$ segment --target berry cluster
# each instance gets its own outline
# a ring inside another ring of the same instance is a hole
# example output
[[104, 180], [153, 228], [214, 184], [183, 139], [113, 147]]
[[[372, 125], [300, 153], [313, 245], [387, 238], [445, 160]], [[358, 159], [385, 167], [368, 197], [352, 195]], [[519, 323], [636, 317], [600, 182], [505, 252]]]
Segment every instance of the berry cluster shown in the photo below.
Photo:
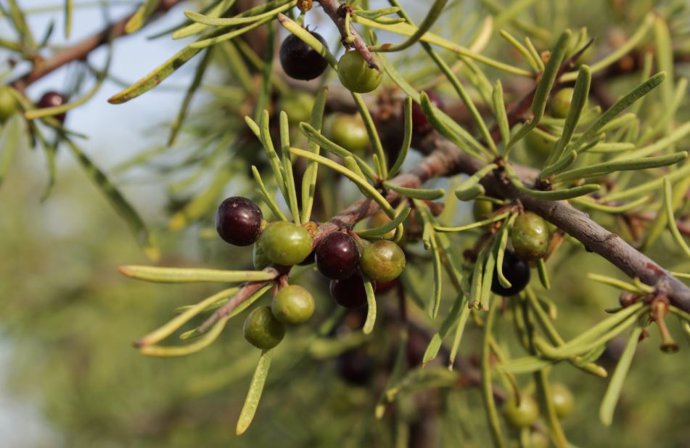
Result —
[[[510, 239], [513, 250], [505, 250], [501, 267], [501, 271], [506, 280], [511, 284], [508, 288], [499, 281], [498, 268], [494, 269], [491, 288], [493, 293], [503, 296], [511, 296], [519, 293], [526, 287], [530, 280], [530, 264], [548, 255], [551, 238], [550, 230], [547, 222], [538, 215], [532, 212], [527, 211], [519, 214], [516, 218], [510, 230]], [[494, 205], [490, 199], [480, 198], [475, 201], [473, 208], [474, 219], [478, 221], [490, 218], [494, 212]]]
[[[216, 228], [219, 235], [224, 241], [237, 246], [245, 246], [254, 245], [254, 265], [258, 270], [271, 265], [290, 266], [300, 263], [308, 257], [312, 249], [312, 237], [305, 228], [296, 224], [283, 221], [268, 224], [263, 219], [263, 215], [259, 207], [251, 200], [241, 197], [231, 197], [224, 200], [219, 206], [216, 217]], [[243, 329], [245, 338], [253, 345], [263, 350], [267, 350], [276, 346], [283, 339], [285, 332], [285, 325], [299, 325], [309, 320], [314, 313], [315, 303], [311, 294], [303, 287], [295, 285], [281, 287], [275, 295], [271, 307], [265, 306], [254, 309], [246, 318]]]
[[[287, 75], [298, 80], [308, 81], [321, 76], [328, 66], [328, 61], [318, 52], [294, 34], [290, 34], [281, 45], [279, 55], [282, 68]], [[353, 50], [344, 52], [339, 61], [337, 67], [337, 74], [343, 86], [353, 92], [364, 93], [373, 91], [381, 84], [382, 74], [377, 67], [371, 67], [358, 51]], [[319, 33], [308, 30], [307, 31], [326, 48], [326, 42]]]
[[329, 289], [332, 297], [340, 305], [347, 308], [356, 308], [362, 306], [366, 303], [366, 295], [363, 275], [374, 282], [375, 292], [384, 292], [405, 268], [406, 260], [404, 252], [396, 243], [386, 240], [380, 240], [365, 246], [360, 253], [354, 238], [344, 233], [336, 232], [329, 235], [320, 242], [316, 249], [316, 261], [319, 271], [325, 276], [331, 280]]
[[[302, 226], [286, 221], [266, 223], [259, 207], [251, 200], [241, 197], [229, 197], [220, 204], [216, 216], [216, 228], [219, 235], [224, 241], [237, 246], [248, 246], [253, 244], [253, 260], [255, 268], [262, 269], [271, 265], [284, 266], [315, 262], [319, 272], [331, 280], [330, 291], [335, 301], [346, 308], [357, 308], [367, 303], [363, 275], [375, 283], [376, 291], [381, 292], [403, 272], [406, 262], [404, 252], [396, 243], [386, 240], [380, 240], [366, 245], [361, 250], [356, 240], [348, 233], [334, 232], [324, 237], [312, 252], [313, 241], [309, 232]], [[283, 338], [286, 325], [297, 325], [307, 322], [314, 313], [314, 300], [309, 291], [297, 284], [281, 287], [274, 297], [271, 307], [256, 308], [247, 318], [244, 325], [244, 337], [252, 344], [264, 350], [275, 347]]]

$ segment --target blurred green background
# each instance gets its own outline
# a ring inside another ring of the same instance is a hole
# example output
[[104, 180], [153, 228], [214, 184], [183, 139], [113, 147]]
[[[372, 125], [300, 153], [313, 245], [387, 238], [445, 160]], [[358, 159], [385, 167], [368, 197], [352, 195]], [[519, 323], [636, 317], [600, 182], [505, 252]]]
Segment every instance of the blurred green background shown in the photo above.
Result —
[[[41, 153], [22, 150], [0, 192], [0, 447], [186, 447], [207, 446], [258, 447], [392, 447], [395, 436], [388, 417], [376, 422], [373, 414], [395, 346], [395, 337], [380, 330], [366, 348], [379, 357], [374, 378], [369, 387], [349, 386], [337, 374], [336, 361], [311, 357], [305, 348], [314, 329], [333, 310], [324, 285], [314, 273], [304, 277], [318, 296], [319, 312], [314, 325], [291, 332], [277, 353], [254, 425], [242, 438], [234, 436], [234, 427], [259, 353], [243, 341], [238, 320], [233, 320], [216, 343], [202, 352], [186, 358], [149, 358], [139, 355], [130, 343], [170, 319], [176, 307], [195, 302], [218, 290], [210, 286], [145, 284], [119, 276], [117, 265], [148, 263], [125, 225], [80, 170], [61, 155], [58, 184], [49, 198], [41, 201], [46, 182]], [[575, 412], [562, 422], [572, 444], [582, 447], [690, 447], [690, 388], [687, 384], [690, 343], [678, 326], [670, 326], [682, 349], [674, 357], [660, 353], [657, 332], [640, 345], [612, 426], [606, 429], [598, 420], [598, 407], [607, 383], [564, 366], [554, 368], [553, 379], [567, 384], [576, 396]], [[88, 146], [99, 164], [109, 166], [166, 135], [150, 131], [170, 117], [157, 113], [154, 120], [142, 118], [179, 101], [180, 90], [171, 89], [118, 109], [103, 106], [106, 93], [90, 109], [74, 111], [69, 123], [93, 136]], [[554, 300], [560, 310], [556, 325], [569, 338], [603, 318], [602, 309], [616, 305], [617, 291], [585, 281], [585, 272], [616, 273], [594, 255], [564, 249], [550, 265], [554, 273]], [[420, 419], [412, 400], [436, 400], [442, 412], [432, 417], [431, 441], [443, 446], [488, 447], [486, 425], [478, 389], [457, 389], [403, 397], [395, 413], [412, 422]], [[250, 252], [227, 247], [221, 240], [199, 238], [201, 228], [195, 226], [182, 233], [162, 233], [163, 265], [241, 268], [250, 265]], [[141, 176], [123, 188], [154, 225], [163, 226], [166, 200], [155, 178], [148, 185]], [[586, 1], [572, 22], [607, 30], [609, 19], [621, 24], [634, 18], [609, 15]], [[152, 53], [138, 53], [135, 61], [115, 67], [126, 77], [139, 76], [154, 61], [162, 60], [174, 47], [161, 43]], [[460, 354], [470, 357], [476, 354], [480, 333], [468, 329]], [[670, 241], [662, 239], [654, 253], [668, 263], [675, 252]], [[604, 361], [612, 368], [621, 343], [617, 340]], [[651, 2], [637, 2], [631, 14], [639, 18]], [[171, 83], [184, 85], [191, 72], [183, 70]], [[123, 53], [146, 45], [135, 39], [122, 48]], [[51, 78], [35, 88], [64, 83], [62, 79]], [[40, 16], [36, 26], [47, 23]]]

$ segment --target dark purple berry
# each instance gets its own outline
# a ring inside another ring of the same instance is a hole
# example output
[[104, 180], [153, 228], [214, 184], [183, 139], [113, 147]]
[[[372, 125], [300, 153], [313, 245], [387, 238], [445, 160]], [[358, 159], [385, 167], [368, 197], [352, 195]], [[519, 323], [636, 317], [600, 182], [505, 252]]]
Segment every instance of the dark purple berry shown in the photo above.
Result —
[[[37, 105], [40, 108], [47, 108], [61, 106], [67, 102], [67, 98], [63, 95], [55, 91], [48, 91], [43, 94], [39, 101]], [[53, 116], [54, 118], [61, 122], [65, 122], [66, 114], [64, 113]]]
[[357, 349], [343, 353], [337, 359], [337, 369], [340, 377], [346, 382], [353, 385], [362, 386], [367, 384], [370, 380], [374, 372], [374, 360], [363, 349]]
[[330, 293], [334, 300], [340, 305], [346, 308], [357, 308], [366, 304], [367, 300], [366, 293], [364, 287], [364, 282], [360, 274], [355, 274], [349, 278], [338, 280], [332, 280], [330, 283]]
[[335, 232], [326, 236], [317, 246], [315, 251], [316, 255], [316, 263], [319, 270], [326, 277], [332, 279], [344, 279], [352, 276], [357, 268], [359, 260], [359, 254], [356, 242], [350, 235], [339, 232]]
[[502, 266], [502, 271], [504, 276], [511, 284], [510, 288], [503, 287], [499, 281], [498, 276], [498, 270], [494, 271], [491, 288], [492, 292], [498, 295], [505, 296], [511, 296], [517, 294], [525, 288], [529, 282], [530, 278], [530, 268], [527, 262], [518, 258], [512, 251], [505, 250]]
[[247, 246], [253, 244], [257, 239], [261, 231], [261, 227], [263, 216], [261, 211], [257, 204], [247, 198], [241, 197], [231, 197], [224, 200], [219, 207], [216, 216], [216, 228], [219, 235], [224, 241], [237, 246]]
[[[295, 35], [291, 33], [283, 42], [280, 48], [280, 61], [283, 69], [287, 75], [295, 79], [302, 80], [311, 80], [321, 75], [327, 67], [328, 63], [325, 58]], [[310, 31], [311, 35], [321, 42], [326, 47], [326, 42], [320, 34]]]

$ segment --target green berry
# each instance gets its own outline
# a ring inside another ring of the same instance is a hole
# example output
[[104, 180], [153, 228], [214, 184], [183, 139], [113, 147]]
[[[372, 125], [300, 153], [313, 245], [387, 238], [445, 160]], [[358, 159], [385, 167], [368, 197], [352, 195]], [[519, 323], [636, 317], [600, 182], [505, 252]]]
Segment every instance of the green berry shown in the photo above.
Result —
[[16, 112], [17, 106], [16, 100], [10, 89], [12, 88], [7, 86], [2, 86], [0, 89], [0, 123], [4, 123], [6, 121]]
[[329, 138], [335, 143], [353, 152], [363, 152], [369, 147], [369, 137], [363, 121], [359, 114], [349, 114], [339, 113], [333, 115], [329, 130]]
[[558, 383], [553, 385], [551, 389], [552, 403], [556, 413], [559, 418], [565, 417], [572, 412], [574, 405], [574, 399], [572, 394], [568, 387], [562, 384]]
[[557, 118], [565, 118], [568, 114], [571, 107], [574, 90], [573, 88], [563, 88], [556, 93], [552, 96], [550, 105], [553, 116]]
[[313, 108], [315, 100], [314, 96], [306, 93], [294, 91], [290, 91], [280, 96], [280, 105], [281, 109], [287, 112], [290, 123], [308, 122], [311, 116], [311, 112]]
[[271, 308], [272, 312], [276, 319], [285, 324], [294, 325], [298, 325], [304, 323], [310, 319], [314, 313], [315, 307], [314, 299], [310, 292], [304, 287], [297, 285], [290, 285], [281, 289], [275, 296], [272, 302]]
[[535, 260], [543, 257], [547, 254], [550, 240], [550, 234], [547, 222], [542, 218], [534, 213], [530, 212], [526, 212], [518, 215], [510, 232], [511, 241], [516, 255], [520, 258], [526, 260]]
[[381, 72], [377, 68], [370, 67], [358, 51], [348, 51], [340, 58], [337, 68], [337, 73], [340, 80], [343, 85], [352, 92], [361, 93], [365, 93], [373, 91], [381, 84], [382, 78]]
[[258, 270], [262, 270], [272, 264], [266, 255], [260, 240], [254, 244], [253, 249], [253, 262], [254, 268]]
[[278, 345], [282, 340], [285, 334], [285, 327], [272, 313], [268, 306], [263, 306], [253, 310], [247, 317], [244, 322], [243, 329], [243, 333], [246, 340], [257, 348], [264, 350], [270, 349]]
[[554, 145], [553, 141], [548, 139], [534, 129], [525, 136], [525, 146], [528, 154], [535, 160], [532, 161], [542, 163], [550, 154]]
[[509, 424], [517, 428], [522, 428], [530, 426], [537, 421], [539, 414], [539, 409], [537, 404], [533, 397], [523, 394], [520, 401], [519, 406], [516, 402], [515, 398], [511, 398], [505, 402], [503, 410], [506, 419]]
[[401, 274], [405, 267], [406, 262], [405, 255], [401, 248], [394, 242], [387, 240], [380, 240], [368, 245], [363, 249], [360, 264], [362, 271], [372, 280], [379, 282], [385, 282], [390, 281], [396, 278]]
[[487, 199], [478, 198], [474, 201], [473, 208], [473, 216], [476, 221], [480, 221], [485, 220], [491, 217], [493, 213], [493, 202]]
[[312, 239], [308, 231], [304, 228], [296, 224], [284, 221], [280, 221], [269, 224], [261, 234], [258, 241], [267, 259], [276, 264], [286, 266], [291, 266], [299, 263], [305, 259], [312, 251]]

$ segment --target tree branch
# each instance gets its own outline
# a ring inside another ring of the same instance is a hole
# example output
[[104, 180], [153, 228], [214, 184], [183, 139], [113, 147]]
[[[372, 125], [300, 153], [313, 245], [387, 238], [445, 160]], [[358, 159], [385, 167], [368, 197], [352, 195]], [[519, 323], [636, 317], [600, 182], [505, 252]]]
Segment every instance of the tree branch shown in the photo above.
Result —
[[[133, 13], [121, 19], [108, 25], [102, 30], [86, 38], [79, 42], [56, 53], [51, 58], [38, 60], [29, 72], [12, 81], [10, 85], [20, 92], [24, 92], [28, 86], [70, 62], [83, 60], [94, 50], [114, 39], [126, 35], [125, 28], [127, 23], [134, 14]], [[158, 7], [156, 13], [157, 16], [166, 12], [184, 0], [163, 0]]]

